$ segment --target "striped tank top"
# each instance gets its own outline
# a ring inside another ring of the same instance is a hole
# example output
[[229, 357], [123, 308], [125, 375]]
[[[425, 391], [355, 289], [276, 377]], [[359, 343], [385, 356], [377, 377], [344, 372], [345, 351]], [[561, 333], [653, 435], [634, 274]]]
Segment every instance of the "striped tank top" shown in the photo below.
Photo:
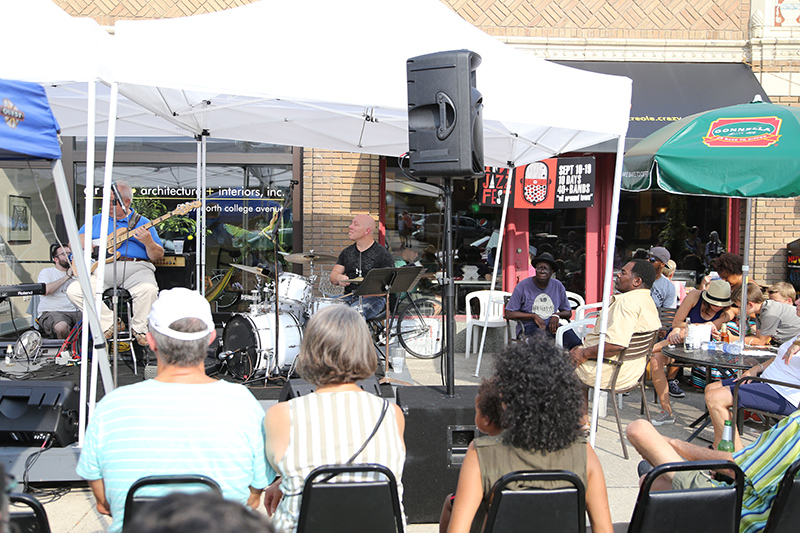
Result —
[[[334, 464], [345, 464], [360, 447], [371, 433], [380, 415], [385, 400], [367, 392], [348, 392], [314, 393], [290, 400], [290, 435], [288, 448], [276, 467], [282, 476], [280, 488], [284, 495], [274, 515], [274, 523], [277, 528], [288, 533], [296, 531], [304, 482], [310, 472], [320, 466]], [[398, 493], [402, 504], [403, 489], [401, 479], [406, 454], [403, 441], [398, 432], [395, 408], [390, 405], [385, 417], [378, 430], [366, 447], [354, 460], [354, 464], [375, 463], [388, 467], [393, 473], [398, 483]], [[370, 474], [359, 474], [348, 479], [372, 480], [375, 476]], [[342, 475], [342, 481], [349, 480]]]

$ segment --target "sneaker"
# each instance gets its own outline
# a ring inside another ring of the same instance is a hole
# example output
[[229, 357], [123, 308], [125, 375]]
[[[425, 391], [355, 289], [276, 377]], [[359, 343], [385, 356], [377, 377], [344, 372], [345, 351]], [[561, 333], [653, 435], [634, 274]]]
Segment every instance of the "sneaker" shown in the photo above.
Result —
[[673, 416], [665, 411], [662, 410], [658, 415], [652, 418], [652, 422], [653, 426], [659, 426], [667, 424], [674, 424], [675, 420]]
[[685, 392], [679, 387], [677, 379], [673, 379], [668, 381], [669, 395], [675, 398], [681, 398], [685, 397]]
[[637, 472], [640, 478], [648, 473], [654, 469], [654, 466], [646, 460], [639, 461], [637, 468]]

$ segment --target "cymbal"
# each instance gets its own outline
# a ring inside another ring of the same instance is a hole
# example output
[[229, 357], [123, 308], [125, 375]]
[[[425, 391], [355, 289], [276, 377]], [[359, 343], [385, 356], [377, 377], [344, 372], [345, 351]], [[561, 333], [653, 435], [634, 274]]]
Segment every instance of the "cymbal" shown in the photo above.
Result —
[[330, 263], [334, 262], [338, 259], [334, 256], [312, 253], [295, 253], [284, 256], [285, 260], [291, 263], [302, 264], [308, 264], [312, 262], [323, 263]]
[[236, 268], [240, 270], [264, 277], [270, 277], [266, 272], [265, 274], [261, 268], [244, 265], [238, 264], [230, 264], [230, 266]]

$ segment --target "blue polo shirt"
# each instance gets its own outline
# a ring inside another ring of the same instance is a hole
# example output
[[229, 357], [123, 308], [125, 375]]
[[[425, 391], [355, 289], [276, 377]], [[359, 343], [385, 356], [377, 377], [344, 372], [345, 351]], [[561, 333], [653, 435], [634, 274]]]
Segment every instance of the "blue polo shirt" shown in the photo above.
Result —
[[[146, 248], [141, 242], [134, 238], [131, 238], [117, 247], [122, 257], [144, 259], [148, 259]], [[102, 214], [97, 214], [92, 219], [92, 243], [101, 246], [105, 245], [100, 239], [100, 229], [102, 221]], [[131, 216], [135, 212], [130, 208], [128, 215], [124, 218], [117, 221], [116, 228], [127, 228]], [[156, 243], [163, 246], [161, 241], [155, 229], [152, 226], [149, 231]], [[142, 226], [151, 222], [146, 217], [142, 216], [136, 224], [134, 229]], [[111, 234], [114, 229], [114, 222], [113, 218], [109, 216], [108, 228], [109, 228], [108, 234]], [[79, 230], [80, 235], [85, 233], [85, 226]]]

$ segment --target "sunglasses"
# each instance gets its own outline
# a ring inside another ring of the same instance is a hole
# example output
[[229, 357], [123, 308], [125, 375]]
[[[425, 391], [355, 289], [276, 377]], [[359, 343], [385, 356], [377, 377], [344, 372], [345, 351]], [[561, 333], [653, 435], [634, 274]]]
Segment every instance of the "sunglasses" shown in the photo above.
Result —
[[734, 308], [738, 309], [739, 307], [739, 305], [735, 303], [732, 303], [731, 307]]
[[660, 261], [660, 260], [654, 257], [649, 257], [648, 260], [649, 262], [654, 263], [658, 261], [659, 263]]

